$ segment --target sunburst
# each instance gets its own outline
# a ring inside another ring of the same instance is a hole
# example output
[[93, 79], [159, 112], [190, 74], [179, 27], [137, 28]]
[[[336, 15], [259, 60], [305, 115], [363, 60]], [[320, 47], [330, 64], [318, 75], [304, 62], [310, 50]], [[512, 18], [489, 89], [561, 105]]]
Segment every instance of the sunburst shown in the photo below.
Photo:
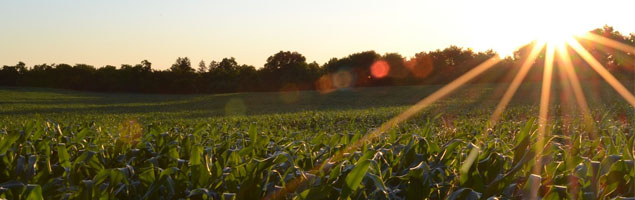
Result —
[[[535, 61], [538, 55], [546, 45], [544, 67], [538, 119], [539, 123], [536, 156], [540, 156], [544, 142], [544, 135], [548, 124], [549, 110], [549, 103], [554, 65], [554, 61], [557, 55], [558, 66], [564, 71], [566, 80], [569, 84], [574, 95], [584, 117], [587, 127], [593, 127], [593, 122], [590, 111], [582, 90], [580, 83], [568, 54], [568, 47], [571, 48], [619, 94], [631, 105], [635, 108], [635, 96], [625, 87], [587, 50], [577, 40], [583, 39], [631, 54], [635, 54], [635, 47], [624, 44], [606, 37], [590, 33], [582, 35], [574, 35], [566, 30], [555, 27], [546, 27], [545, 32], [537, 35], [536, 40], [530, 52], [526, 57], [517, 73], [490, 117], [489, 127], [493, 127], [497, 122]], [[405, 111], [382, 124], [359, 140], [336, 154], [311, 170], [314, 174], [320, 171], [329, 171], [332, 165], [342, 160], [346, 154], [356, 150], [366, 143], [370, 142], [440, 99], [446, 96], [498, 63], [501, 59], [496, 55], [472, 69], [463, 75], [416, 103]], [[290, 182], [282, 189], [266, 197], [266, 199], [278, 199], [295, 190], [298, 185], [307, 180], [304, 176], [300, 176]], [[541, 160], [537, 158], [534, 166], [533, 174], [541, 174]], [[531, 197], [537, 197], [538, 185], [531, 185]], [[475, 159], [467, 158], [461, 168], [468, 168]], [[478, 154], [478, 148], [473, 148], [469, 154], [471, 158]], [[597, 138], [596, 134], [592, 128], [588, 129], [592, 138]]]

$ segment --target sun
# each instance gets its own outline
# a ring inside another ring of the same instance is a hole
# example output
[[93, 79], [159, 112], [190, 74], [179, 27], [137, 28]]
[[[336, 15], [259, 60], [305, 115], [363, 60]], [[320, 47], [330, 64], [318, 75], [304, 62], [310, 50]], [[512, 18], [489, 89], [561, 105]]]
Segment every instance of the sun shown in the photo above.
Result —
[[532, 30], [533, 40], [556, 46], [560, 46], [566, 44], [568, 40], [572, 39], [575, 36], [588, 31], [587, 27], [581, 24], [584, 20], [580, 15], [581, 15], [577, 10], [572, 7], [576, 2], [564, 1], [537, 1], [534, 8], [537, 11], [532, 15], [527, 17], [535, 23], [531, 24], [533, 31]]
[[536, 32], [536, 34], [534, 40], [541, 42], [543, 42], [550, 45], [559, 46], [566, 44], [566, 42], [578, 34], [571, 30], [572, 29], [567, 29], [566, 27], [562, 27], [556, 24], [552, 24], [554, 25], [547, 25]]
[[513, 56], [520, 46], [533, 43], [545, 43], [556, 46], [561, 46], [566, 44], [568, 40], [576, 38], [599, 26], [602, 26], [596, 15], [589, 14], [589, 12], [595, 10], [594, 4], [581, 2], [574, 0], [541, 0], [514, 2], [499, 0], [492, 2], [500, 11], [493, 12], [490, 17], [495, 20], [493, 29], [481, 32], [475, 32], [472, 40], [475, 46], [479, 48], [486, 49], [490, 48], [499, 53], [502, 57]]

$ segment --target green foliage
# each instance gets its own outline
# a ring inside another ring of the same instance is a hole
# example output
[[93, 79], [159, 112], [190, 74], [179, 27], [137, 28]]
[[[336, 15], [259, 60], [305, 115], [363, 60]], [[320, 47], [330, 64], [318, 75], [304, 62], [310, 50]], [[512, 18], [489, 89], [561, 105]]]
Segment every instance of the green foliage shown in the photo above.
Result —
[[[68, 101], [64, 110], [35, 116], [17, 112], [12, 115], [4, 114], [0, 120], [0, 198], [17, 199], [258, 199], [277, 194], [281, 197], [303, 199], [519, 199], [531, 195], [533, 185], [537, 186], [537, 196], [546, 199], [616, 199], [635, 196], [635, 169], [633, 159], [633, 124], [635, 113], [630, 106], [618, 103], [603, 107], [600, 103], [593, 111], [597, 123], [593, 126], [594, 136], [584, 121], [574, 115], [567, 121], [557, 118], [550, 120], [542, 147], [537, 145], [537, 109], [534, 105], [512, 104], [496, 126], [487, 128], [490, 108], [480, 102], [475, 106], [462, 98], [452, 98], [439, 103], [374, 139], [365, 141], [368, 132], [402, 111], [405, 107], [381, 107], [369, 100], [370, 107], [345, 107], [336, 103], [343, 100], [376, 99], [371, 94], [387, 95], [386, 91], [369, 90], [359, 97], [354, 93], [338, 93], [322, 98], [333, 107], [281, 114], [270, 110], [254, 110], [252, 115], [187, 118], [198, 109], [214, 109], [215, 104], [188, 105], [184, 100], [194, 98], [198, 102], [216, 101], [221, 96], [149, 96], [167, 98], [163, 101], [150, 102], [141, 95], [101, 96], [114, 104], [102, 107], [84, 93], [56, 93], [42, 96], [42, 91], [20, 92], [2, 91], [13, 96], [0, 97], [5, 102], [13, 102], [11, 106], [3, 106], [4, 112], [26, 109], [50, 109], [61, 105], [23, 102], [30, 99]], [[386, 104], [406, 104], [402, 97], [409, 93], [429, 88], [391, 88], [392, 96], [379, 99]], [[243, 94], [234, 97], [260, 99], [286, 112], [282, 103], [276, 104], [264, 94]], [[171, 110], [155, 106], [175, 101]], [[559, 116], [561, 107], [555, 106], [551, 112]], [[357, 148], [347, 150], [352, 144], [361, 143]], [[160, 113], [141, 112], [154, 108]], [[125, 113], [132, 109], [137, 109], [138, 114]], [[311, 106], [311, 100], [299, 102]], [[340, 154], [342, 159], [329, 160]], [[211, 111], [204, 116], [214, 116]], [[537, 163], [541, 171], [535, 171]]]

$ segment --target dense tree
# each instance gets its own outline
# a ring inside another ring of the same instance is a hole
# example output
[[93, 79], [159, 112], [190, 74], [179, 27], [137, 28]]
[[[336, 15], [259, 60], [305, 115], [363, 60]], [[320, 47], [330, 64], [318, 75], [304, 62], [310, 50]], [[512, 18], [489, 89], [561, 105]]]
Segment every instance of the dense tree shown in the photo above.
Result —
[[143, 71], [151, 71], [151, 69], [152, 63], [147, 60], [143, 60], [142, 62], [141, 60], [141, 65], [143, 69]]
[[[208, 66], [201, 59], [196, 70], [192, 68], [190, 58], [180, 56], [168, 70], [153, 70], [151, 61], [143, 60], [138, 64], [123, 64], [119, 68], [109, 65], [98, 68], [85, 64], [41, 64], [28, 67], [23, 61], [11, 66], [4, 65], [0, 70], [0, 86], [24, 86], [47, 87], [109, 92], [183, 93], [207, 93], [292, 90], [314, 89], [317, 84], [326, 81], [332, 85], [344, 76], [348, 82], [342, 87], [358, 87], [419, 84], [446, 84], [472, 69], [479, 64], [496, 55], [492, 50], [479, 52], [456, 46], [418, 53], [408, 59], [397, 53], [389, 53], [380, 55], [373, 51], [357, 52], [341, 58], [333, 58], [321, 66], [314, 62], [308, 63], [306, 57], [297, 52], [280, 51], [269, 57], [263, 67], [258, 69], [254, 66], [239, 64], [234, 57], [224, 58], [219, 62], [211, 61]], [[581, 44], [619, 79], [635, 79], [635, 55], [584, 40], [580, 40]], [[476, 78], [475, 82], [509, 82], [514, 76], [532, 48], [532, 43], [520, 48], [511, 56], [505, 58], [481, 76]], [[573, 50], [569, 49], [571, 59], [580, 78], [597, 81], [602, 79]], [[608, 25], [591, 32], [635, 47], [635, 34], [623, 35]], [[545, 53], [543, 49], [524, 81], [541, 81]], [[560, 69], [556, 67], [556, 75]]]
[[333, 73], [342, 72], [350, 74], [352, 84], [350, 86], [366, 86], [370, 85], [373, 81], [371, 79], [370, 68], [374, 63], [380, 59], [380, 55], [373, 51], [364, 51], [366, 52], [355, 53], [341, 59], [333, 58], [323, 66], [323, 70], [327, 73]]
[[208, 71], [208, 69], [204, 61], [205, 60], [201, 60], [199, 63], [199, 66], [197, 72], [200, 73], [204, 73]]
[[209, 71], [211, 71], [217, 68], [219, 64], [217, 61], [213, 60], [209, 63], [208, 70]]
[[181, 58], [179, 57], [170, 69], [170, 73], [164, 73], [162, 78], [163, 78], [164, 83], [170, 83], [166, 87], [171, 91], [179, 93], [188, 93], [197, 92], [195, 80], [196, 76], [194, 68], [191, 67], [191, 63], [189, 58], [185, 57]]
[[309, 89], [313, 87], [313, 82], [319, 75], [319, 71], [315, 65], [310, 65], [306, 62], [306, 58], [301, 54], [297, 52], [281, 51], [269, 57], [262, 70], [263, 84], [272, 90], [279, 89], [287, 89], [291, 88], [296, 89]]
[[224, 58], [219, 62], [212, 61], [210, 64], [210, 72], [201, 74], [199, 84], [202, 90], [208, 92], [225, 92], [248, 91], [254, 91], [258, 86], [255, 67], [247, 65], [239, 65], [234, 57], [230, 58]]
[[410, 84], [413, 76], [411, 71], [405, 65], [405, 58], [401, 55], [397, 53], [388, 53], [383, 55], [381, 59], [387, 63], [389, 67], [389, 70], [386, 78], [391, 82], [386, 84], [401, 85]]
[[25, 71], [25, 65], [24, 63], [20, 61], [17, 65], [13, 66], [9, 66], [5, 65], [0, 72], [0, 84], [5, 85], [11, 86], [15, 86], [20, 85], [20, 79]]
[[177, 57], [176, 63], [171, 66], [170, 70], [173, 72], [179, 73], [183, 73], [194, 72], [194, 70], [191, 66], [191, 62], [190, 62], [189, 58], [185, 57], [183, 58], [179, 57], [178, 59]]
[[[619, 51], [609, 47], [602, 45], [594, 45], [591, 43], [584, 41], [583, 40], [582, 44], [586, 49], [590, 51], [593, 56], [598, 59], [601, 63], [605, 63], [606, 67], [611, 71], [619, 72], [617, 76], [633, 76], [633, 72], [635, 72], [635, 55], [631, 52], [625, 52]], [[592, 31], [591, 32], [611, 39], [622, 43], [629, 44], [632, 46], [635, 46], [635, 40], [633, 32], [630, 35], [630, 37], [624, 35], [617, 31], [613, 27], [607, 26], [602, 27], [604, 28], [599, 28]]]
[[235, 70], [238, 66], [238, 64], [233, 56], [232, 58], [223, 58], [218, 64], [216, 67], [214, 67], [216, 70], [231, 71]]

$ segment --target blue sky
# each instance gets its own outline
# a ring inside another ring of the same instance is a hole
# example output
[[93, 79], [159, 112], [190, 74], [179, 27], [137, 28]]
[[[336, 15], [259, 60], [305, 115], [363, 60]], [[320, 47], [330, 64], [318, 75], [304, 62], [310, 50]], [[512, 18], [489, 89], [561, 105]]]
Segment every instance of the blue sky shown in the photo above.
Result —
[[281, 50], [299, 51], [310, 61], [316, 61], [321, 64], [333, 57], [339, 57], [365, 50], [375, 50], [380, 53], [397, 52], [405, 56], [411, 56], [418, 52], [443, 48], [453, 44], [478, 50], [493, 49], [505, 54], [532, 38], [545, 27], [567, 27], [565, 31], [578, 32], [608, 24], [625, 33], [635, 32], [635, 24], [629, 10], [635, 7], [635, 1], [622, 0], [608, 1], [526, 1], [457, 1], [217, 1], [57, 1], [32, 0], [28, 1], [0, 1], [0, 65], [12, 65], [22, 60], [29, 65], [45, 63], [87, 63], [98, 67], [106, 65], [135, 64], [144, 59], [150, 60], [158, 70], [167, 68], [179, 57], [188, 56], [196, 65], [201, 59], [207, 62], [233, 56], [241, 63], [262, 67], [267, 57]]

